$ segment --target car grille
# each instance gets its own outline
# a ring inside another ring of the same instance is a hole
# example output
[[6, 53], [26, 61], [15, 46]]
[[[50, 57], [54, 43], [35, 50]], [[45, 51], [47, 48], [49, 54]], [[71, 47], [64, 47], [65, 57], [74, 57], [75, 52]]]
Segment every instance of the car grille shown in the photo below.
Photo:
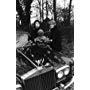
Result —
[[43, 73], [39, 75], [26, 80], [25, 81], [25, 90], [52, 90], [52, 87], [53, 89], [56, 85], [55, 71], [54, 70], [50, 70], [50, 71]]

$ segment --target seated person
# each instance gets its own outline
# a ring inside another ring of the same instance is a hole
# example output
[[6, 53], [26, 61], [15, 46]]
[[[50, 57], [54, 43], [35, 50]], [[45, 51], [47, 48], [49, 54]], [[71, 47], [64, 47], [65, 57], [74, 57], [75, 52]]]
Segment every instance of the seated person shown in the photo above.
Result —
[[41, 29], [39, 29], [37, 33], [38, 33], [38, 36], [34, 39], [35, 45], [34, 47], [33, 45], [31, 52], [32, 50], [32, 53], [35, 57], [35, 59], [39, 59], [44, 58], [44, 56], [47, 50], [47, 46], [46, 48], [47, 45], [44, 43], [47, 43], [49, 40], [50, 39], [45, 36], [44, 35], [44, 31]]
[[[44, 45], [51, 41], [49, 38], [44, 35], [44, 31], [41, 29], [39, 29], [37, 33], [38, 33], [38, 37], [35, 38], [34, 41], [39, 43], [37, 44], [42, 46], [44, 46], [42, 45], [46, 46]], [[44, 48], [44, 47], [43, 47], [43, 48]]]

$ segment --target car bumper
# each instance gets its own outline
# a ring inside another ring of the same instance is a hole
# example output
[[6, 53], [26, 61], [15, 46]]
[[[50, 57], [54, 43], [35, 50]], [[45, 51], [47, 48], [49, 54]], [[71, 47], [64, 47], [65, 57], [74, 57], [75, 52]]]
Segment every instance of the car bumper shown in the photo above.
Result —
[[51, 90], [65, 90], [73, 84], [74, 82], [73, 77], [70, 82], [65, 85], [61, 83], [60, 82], [60, 86], [53, 89]]
[[70, 82], [64, 86], [64, 89], [66, 89], [71, 86], [74, 82], [73, 77]]

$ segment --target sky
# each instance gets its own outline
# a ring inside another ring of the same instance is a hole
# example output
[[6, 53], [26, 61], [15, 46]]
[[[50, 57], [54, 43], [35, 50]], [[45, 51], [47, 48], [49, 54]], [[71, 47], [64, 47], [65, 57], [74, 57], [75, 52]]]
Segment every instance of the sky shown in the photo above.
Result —
[[[66, 1], [66, 5], [65, 3], [66, 7], [67, 5], [68, 4], [70, 0], [56, 0], [58, 6], [59, 5], [62, 7], [64, 7], [64, 1]], [[74, 1], [73, 3], [74, 0], [72, 0], [72, 5], [74, 5]]]

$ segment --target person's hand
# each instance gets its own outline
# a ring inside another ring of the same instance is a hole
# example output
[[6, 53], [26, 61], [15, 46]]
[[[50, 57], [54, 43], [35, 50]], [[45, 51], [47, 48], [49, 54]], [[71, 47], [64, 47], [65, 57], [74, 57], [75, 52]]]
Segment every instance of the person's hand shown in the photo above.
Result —
[[38, 37], [34, 39], [34, 42], [42, 42], [40, 38]]

